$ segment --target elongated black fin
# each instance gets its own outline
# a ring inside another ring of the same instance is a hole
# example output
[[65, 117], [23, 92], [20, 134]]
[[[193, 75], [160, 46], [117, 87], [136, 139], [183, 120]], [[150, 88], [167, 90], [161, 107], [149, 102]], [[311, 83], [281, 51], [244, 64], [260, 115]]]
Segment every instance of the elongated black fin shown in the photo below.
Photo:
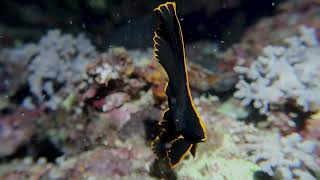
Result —
[[160, 131], [158, 135], [152, 143], [152, 148], [159, 159], [160, 158], [166, 158], [166, 151], [167, 151], [171, 141], [175, 140], [179, 135], [176, 131], [174, 127], [173, 121], [171, 121], [172, 117], [170, 109], [169, 108], [164, 111], [161, 119], [158, 124], [158, 129], [159, 127]]
[[162, 120], [158, 124], [160, 131], [160, 133], [153, 142], [152, 146], [156, 154], [160, 158], [164, 158], [168, 160], [171, 167], [175, 167], [190, 151], [194, 157], [196, 153], [196, 143], [206, 141], [206, 131], [205, 126], [199, 115], [198, 111], [195, 108], [191, 95], [188, 78], [183, 38], [182, 31], [176, 11], [176, 4], [173, 2], [167, 2], [154, 9], [154, 11], [159, 18], [159, 22], [155, 29], [153, 38], [154, 48], [154, 57], [162, 66], [168, 75], [169, 81], [165, 88], [168, 99], [168, 104], [169, 108], [164, 112]]
[[155, 30], [153, 39], [154, 47], [154, 56], [164, 68], [169, 78], [169, 85], [172, 91], [171, 92], [173, 96], [176, 96], [176, 92], [179, 92], [179, 89], [185, 88], [186, 78], [185, 56], [183, 40], [182, 33], [179, 21], [176, 12], [176, 6], [174, 2], [167, 2], [154, 9], [154, 11], [159, 17], [160, 21]]
[[165, 159], [166, 157], [167, 146], [166, 141], [165, 143], [161, 137], [163, 135], [161, 134], [159, 135], [158, 135], [152, 143], [151, 146], [152, 146], [152, 150], [153, 150], [158, 159]]
[[[161, 5], [154, 9], [155, 14], [156, 13], [160, 20], [154, 32], [153, 42], [154, 44], [154, 56], [164, 68], [169, 78], [169, 82], [167, 86], [168, 91], [167, 92], [170, 109], [174, 112], [174, 124], [177, 131], [182, 131], [196, 142], [196, 141], [201, 142], [206, 140], [206, 131], [205, 126], [201, 118], [194, 105], [191, 95], [188, 79], [186, 64], [185, 52], [182, 31], [176, 11], [176, 4], [173, 2], [168, 2]], [[178, 107], [184, 107], [178, 110]]]
[[169, 143], [169, 149], [167, 152], [167, 157], [169, 161], [169, 163], [172, 168], [176, 167], [177, 164], [189, 153], [191, 148], [192, 148], [193, 144], [192, 144], [186, 140], [181, 136], [178, 137], [178, 138]]

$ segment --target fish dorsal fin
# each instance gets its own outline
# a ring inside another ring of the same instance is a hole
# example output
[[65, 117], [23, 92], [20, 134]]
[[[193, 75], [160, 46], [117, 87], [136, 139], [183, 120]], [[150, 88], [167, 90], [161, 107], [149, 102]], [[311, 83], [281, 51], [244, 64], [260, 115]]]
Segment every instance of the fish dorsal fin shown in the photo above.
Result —
[[[206, 137], [206, 131], [205, 126], [193, 102], [189, 85], [186, 64], [185, 52], [182, 32], [178, 17], [176, 11], [176, 4], [173, 2], [169, 2], [160, 5], [153, 10], [159, 18], [159, 22], [154, 32], [153, 42], [154, 44], [154, 56], [159, 62], [163, 67], [167, 74], [169, 78], [169, 82], [166, 88], [166, 94], [168, 95], [169, 105], [172, 101], [170, 109], [174, 112], [175, 116], [177, 113], [173, 107], [181, 107], [183, 106], [182, 110], [188, 109], [190, 114], [194, 115], [189, 124], [189, 126], [194, 126], [198, 132], [203, 137], [200, 141], [205, 141]], [[176, 124], [176, 130], [181, 130], [186, 127], [185, 118], [182, 122], [179, 118]], [[186, 117], [190, 117], [187, 113]]]
[[[181, 28], [176, 12], [176, 4], [173, 2], [168, 2], [161, 5], [154, 9], [154, 11], [159, 17], [160, 20], [154, 32], [153, 40], [154, 48], [153, 47], [154, 54], [154, 58], [162, 65], [166, 72], [169, 78], [169, 83], [171, 81], [175, 81], [175, 85], [181, 83], [185, 84], [187, 79], [185, 61], [185, 53], [182, 33]], [[173, 88], [172, 85], [168, 84]]]

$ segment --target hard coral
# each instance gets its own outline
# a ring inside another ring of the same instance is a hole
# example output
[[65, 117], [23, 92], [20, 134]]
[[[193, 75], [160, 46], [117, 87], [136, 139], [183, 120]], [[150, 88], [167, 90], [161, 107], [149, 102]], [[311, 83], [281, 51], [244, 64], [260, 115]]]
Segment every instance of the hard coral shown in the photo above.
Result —
[[320, 138], [320, 119], [315, 117], [311, 119], [308, 119], [307, 123], [306, 121], [306, 126], [304, 130], [303, 129], [302, 134], [305, 138], [310, 139], [318, 140], [319, 142]]
[[285, 137], [281, 137], [279, 133], [276, 133], [263, 136], [254, 136], [248, 135], [244, 136], [246, 143], [240, 146], [243, 151], [247, 152], [248, 159], [256, 163], [261, 167], [263, 171], [267, 172], [271, 176], [275, 176], [282, 179], [314, 179], [319, 178], [319, 169], [320, 171], [319, 157], [317, 157], [315, 152], [317, 147], [316, 143], [312, 141], [303, 140], [301, 136], [297, 133], [293, 133]]
[[271, 107], [276, 105], [281, 106], [293, 100], [297, 106], [301, 107], [302, 111], [314, 111], [320, 107], [320, 76], [319, 72], [320, 66], [318, 59], [320, 56], [320, 47], [314, 29], [303, 26], [300, 29], [300, 36], [294, 36], [285, 40], [288, 46], [268, 46], [263, 49], [263, 56], [259, 56], [256, 61], [252, 63], [250, 67], [240, 66], [235, 67], [235, 71], [239, 73], [240, 80], [236, 86], [238, 90], [234, 95], [239, 98], [243, 98], [242, 103], [247, 106], [250, 102], [253, 102], [254, 107], [260, 109], [260, 113], [267, 113]]
[[[140, 72], [144, 69], [148, 69], [145, 67], [140, 67], [133, 59], [129, 52], [123, 48], [119, 47], [109, 49], [109, 51], [98, 56], [96, 62], [89, 64], [87, 68], [87, 72], [88, 76], [84, 84], [83, 88], [84, 92], [82, 96], [83, 100], [89, 99], [90, 103], [92, 103], [95, 108], [102, 111], [107, 112], [115, 110], [122, 109], [126, 107], [125, 103], [130, 100], [139, 98], [147, 83], [143, 76], [144, 75]], [[127, 114], [127, 112], [124, 112], [123, 115]]]
[[259, 166], [245, 159], [238, 147], [240, 134], [259, 133], [255, 128], [234, 120], [228, 117], [222, 116], [212, 111], [214, 104], [217, 104], [217, 100], [213, 97], [207, 97], [201, 96], [200, 98], [196, 98], [195, 102], [198, 107], [202, 117], [207, 126], [208, 137], [206, 143], [198, 146], [197, 152], [197, 156], [195, 159], [191, 158], [182, 162], [183, 166], [177, 172], [179, 177], [186, 180], [193, 179], [229, 179], [233, 180], [240, 179], [254, 179], [255, 172], [260, 170]]
[[0, 179], [95, 179], [99, 180], [116, 179], [151, 179], [148, 175], [148, 170], [151, 163], [154, 159], [154, 157], [150, 149], [145, 146], [142, 138], [132, 138], [114, 147], [99, 147], [80, 154], [71, 158], [62, 157], [56, 158], [56, 163], [40, 162], [35, 163], [27, 159], [23, 161], [17, 160], [17, 162], [13, 162], [6, 164], [2, 164], [0, 168]]
[[271, 176], [280, 177], [283, 179], [314, 179], [319, 178], [320, 160], [317, 151], [319, 144], [316, 140], [305, 140], [303, 137], [296, 133], [292, 133], [284, 137], [280, 133], [258, 129], [252, 125], [248, 125], [244, 123], [231, 118], [233, 116], [224, 116], [218, 115], [211, 110], [214, 106], [214, 99], [211, 99], [202, 97], [195, 100], [196, 104], [199, 108], [200, 113], [207, 126], [208, 140], [206, 144], [199, 147], [199, 154], [208, 153], [213, 153], [221, 157], [231, 159], [247, 159], [260, 166], [261, 170], [267, 173]]
[[117, 108], [114, 109], [108, 112], [103, 114], [104, 118], [104, 119], [111, 120], [115, 126], [119, 128], [119, 129], [128, 122], [131, 118], [131, 116], [137, 112], [141, 111], [148, 108], [149, 107], [154, 105], [154, 101], [151, 90], [147, 91], [149, 92], [141, 92], [141, 94], [140, 98], [135, 100], [131, 100], [130, 102], [124, 103], [121, 107]]
[[123, 48], [117, 47], [119, 48], [114, 48], [110, 49], [107, 53], [103, 53], [99, 55], [96, 61], [88, 66], [87, 71], [89, 77], [93, 77], [94, 81], [98, 83], [99, 84], [103, 84], [108, 85], [109, 80], [127, 79], [134, 71], [134, 66], [131, 59], [125, 49]]
[[[69, 34], [63, 34], [58, 30], [51, 30], [43, 37], [42, 37], [38, 44], [30, 45], [26, 45], [23, 50], [32, 54], [28, 56], [31, 57], [30, 63], [27, 67], [28, 73], [28, 83], [32, 94], [40, 104], [44, 103], [49, 109], [55, 110], [65, 97], [66, 98], [74, 89], [75, 84], [85, 77], [86, 65], [95, 58], [96, 53], [95, 49], [87, 38], [82, 34], [76, 37]], [[32, 52], [29, 48], [32, 47]]]

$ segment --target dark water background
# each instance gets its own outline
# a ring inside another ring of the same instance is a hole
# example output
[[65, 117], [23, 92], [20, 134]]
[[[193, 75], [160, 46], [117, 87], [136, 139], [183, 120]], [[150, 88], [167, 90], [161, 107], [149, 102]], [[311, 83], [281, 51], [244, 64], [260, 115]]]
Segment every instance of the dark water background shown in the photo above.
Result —
[[[152, 12], [153, 8], [166, 1], [128, 0], [100, 0], [96, 1], [90, 0], [79, 1], [67, 0], [50, 0], [46, 1], [36, 0], [25, 1], [21, 0], [2, 0], [0, 4], [0, 22], [1, 46], [11, 46], [14, 40], [18, 39], [24, 41], [36, 40], [49, 29], [61, 29], [66, 32], [76, 33], [79, 32], [86, 32], [97, 46], [102, 49], [106, 48], [110, 45], [120, 45], [129, 48], [138, 48], [151, 46], [151, 42], [153, 19]], [[185, 41], [188, 43], [201, 40], [217, 41], [224, 40], [226, 46], [238, 41], [247, 27], [257, 21], [260, 17], [272, 15], [277, 4], [284, 0], [225, 0], [205, 0], [201, 1], [193, 0], [189, 1], [183, 0], [179, 0], [177, 8], [185, 36]]]

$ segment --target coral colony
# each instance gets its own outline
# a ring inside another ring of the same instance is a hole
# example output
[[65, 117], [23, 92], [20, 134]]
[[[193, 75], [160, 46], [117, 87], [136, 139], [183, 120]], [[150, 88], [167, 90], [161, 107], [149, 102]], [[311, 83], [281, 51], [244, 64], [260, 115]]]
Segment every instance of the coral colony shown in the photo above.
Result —
[[240, 80], [236, 86], [238, 90], [234, 95], [234, 96], [242, 99], [243, 105], [247, 105], [252, 102], [254, 107], [260, 110], [261, 113], [267, 113], [272, 106], [277, 105], [283, 105], [292, 99], [304, 111], [315, 111], [320, 108], [320, 61], [318, 60], [320, 55], [320, 48], [315, 29], [304, 26], [301, 26], [299, 35], [288, 38], [285, 41], [287, 46], [268, 46], [263, 49], [263, 55], [258, 57], [249, 67], [241, 66], [236, 66], [234, 70], [240, 74]]
[[69, 34], [63, 34], [58, 30], [51, 30], [44, 36], [40, 40], [37, 44], [28, 44], [18, 49], [7, 52], [9, 55], [8, 59], [12, 61], [16, 61], [28, 63], [27, 67], [28, 75], [28, 79], [27, 79], [30, 90], [35, 99], [30, 97], [26, 97], [23, 103], [25, 107], [31, 109], [34, 107], [34, 103], [40, 104], [44, 103], [45, 106], [52, 110], [56, 110], [58, 106], [68, 95], [74, 91], [73, 87], [75, 84], [80, 82], [86, 75], [86, 66], [95, 59], [97, 53], [94, 46], [91, 43], [85, 36], [81, 34], [75, 37]]

